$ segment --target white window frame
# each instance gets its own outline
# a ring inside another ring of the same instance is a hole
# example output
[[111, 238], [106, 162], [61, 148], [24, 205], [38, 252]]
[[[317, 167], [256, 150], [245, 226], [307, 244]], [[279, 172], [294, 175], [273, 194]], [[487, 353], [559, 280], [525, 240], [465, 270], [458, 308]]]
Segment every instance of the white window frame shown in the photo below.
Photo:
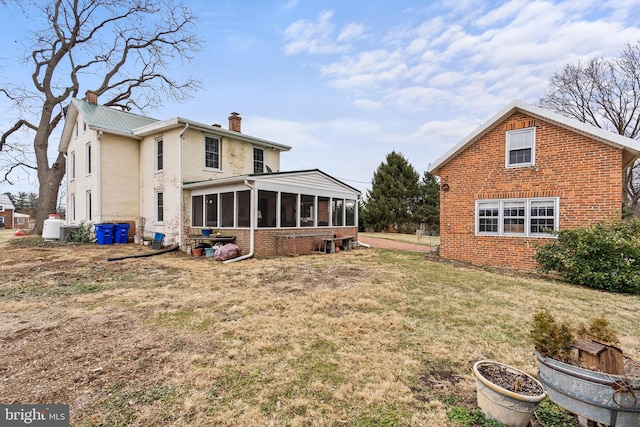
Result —
[[163, 138], [157, 138], [154, 143], [154, 168], [155, 172], [159, 172], [163, 171], [164, 167], [164, 147]]
[[[263, 148], [254, 146], [253, 149], [253, 172], [256, 173], [264, 173], [265, 171], [266, 159], [266, 150]], [[262, 154], [262, 158], [263, 159], [259, 160], [255, 157], [258, 152]], [[259, 162], [261, 162], [261, 170], [258, 171], [257, 168]]]
[[5, 212], [5, 207], [4, 205], [0, 205], [0, 212]]
[[[529, 198], [507, 199], [494, 199], [476, 200], [475, 213], [475, 234], [479, 236], [503, 236], [526, 237], [539, 237], [556, 238], [555, 234], [536, 232], [531, 232], [531, 219], [548, 219], [552, 218], [554, 224], [553, 231], [559, 231], [559, 213], [560, 199], [557, 197], [549, 197], [547, 198]], [[524, 217], [524, 233], [505, 232], [504, 219], [510, 217], [504, 215], [505, 205], [514, 203], [524, 203], [525, 208]], [[497, 232], [492, 232], [480, 231], [480, 218], [479, 213], [482, 206], [497, 205], [498, 207], [498, 228]], [[553, 216], [540, 216], [534, 217], [530, 214], [533, 202], [550, 202], [553, 206]]]
[[92, 160], [92, 149], [91, 142], [90, 142], [86, 144], [86, 176], [91, 175], [92, 171], [92, 164], [91, 166]]
[[[535, 148], [536, 136], [535, 127], [506, 131], [505, 158], [505, 166], [509, 168], [526, 167], [535, 165]], [[510, 155], [511, 151], [523, 149], [527, 149], [527, 148], [531, 150], [531, 162], [511, 163], [510, 160]], [[518, 142], [514, 140], [520, 135], [524, 135], [529, 133], [531, 141], [529, 145], [523, 145], [512, 147], [512, 144], [517, 146]]]
[[[164, 189], [156, 189], [155, 192], [154, 203], [156, 222], [158, 224], [162, 224], [164, 221], [164, 214], [165, 216], [164, 207]], [[162, 203], [160, 205], [160, 199], [162, 199]]]
[[[217, 171], [221, 170], [221, 149], [222, 141], [219, 136], [209, 135], [205, 135], [203, 141], [203, 151], [204, 153], [203, 158], [204, 164], [204, 168], [208, 170], [213, 170]], [[217, 166], [207, 166], [207, 139], [217, 140], [217, 153], [213, 153], [217, 156], [214, 163], [217, 163]]]
[[87, 213], [86, 215], [87, 221], [92, 221], [92, 194], [91, 190], [87, 190], [89, 191], [86, 191], [86, 205]]
[[70, 179], [73, 180], [76, 178], [76, 158], [75, 151], [72, 151], [70, 157]]

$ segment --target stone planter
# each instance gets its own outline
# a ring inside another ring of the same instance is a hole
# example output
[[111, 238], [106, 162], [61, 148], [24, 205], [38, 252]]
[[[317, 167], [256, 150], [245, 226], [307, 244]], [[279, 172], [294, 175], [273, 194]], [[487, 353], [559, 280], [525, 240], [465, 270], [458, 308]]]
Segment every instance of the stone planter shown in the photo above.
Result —
[[594, 371], [567, 364], [548, 357], [543, 357], [540, 353], [536, 352], [541, 381], [550, 399], [559, 406], [581, 417], [613, 427], [640, 427], [640, 381], [626, 379], [621, 376]]
[[[510, 427], [524, 427], [528, 426], [532, 415], [539, 404], [545, 397], [542, 384], [537, 380], [531, 376], [513, 367], [495, 361], [483, 360], [475, 363], [473, 369], [474, 374], [476, 378], [478, 405], [488, 419], [495, 419]], [[501, 387], [482, 375], [479, 370], [484, 365], [489, 364], [496, 365], [513, 374], [525, 376], [530, 381], [532, 381], [539, 385], [540, 394], [532, 396], [511, 391]]]

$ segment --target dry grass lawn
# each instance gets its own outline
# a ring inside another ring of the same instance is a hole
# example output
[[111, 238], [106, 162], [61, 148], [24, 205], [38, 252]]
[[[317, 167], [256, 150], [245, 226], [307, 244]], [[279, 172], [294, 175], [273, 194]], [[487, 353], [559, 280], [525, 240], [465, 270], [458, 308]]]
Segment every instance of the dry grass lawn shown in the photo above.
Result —
[[193, 258], [181, 252], [109, 262], [108, 257], [146, 253], [152, 249], [132, 245], [27, 247], [12, 246], [13, 241], [0, 243], [0, 372], [0, 403], [70, 403], [73, 426], [447, 426], [446, 412], [454, 405], [475, 408], [475, 387], [471, 366], [478, 359], [495, 359], [535, 374], [535, 357], [527, 339], [528, 325], [537, 306], [544, 304], [560, 318], [576, 322], [602, 313], [615, 325], [625, 353], [639, 357], [638, 312], [640, 297], [610, 294], [551, 281], [502, 275], [425, 260], [421, 254], [375, 249], [361, 249], [335, 254], [250, 260], [224, 265], [210, 258]]

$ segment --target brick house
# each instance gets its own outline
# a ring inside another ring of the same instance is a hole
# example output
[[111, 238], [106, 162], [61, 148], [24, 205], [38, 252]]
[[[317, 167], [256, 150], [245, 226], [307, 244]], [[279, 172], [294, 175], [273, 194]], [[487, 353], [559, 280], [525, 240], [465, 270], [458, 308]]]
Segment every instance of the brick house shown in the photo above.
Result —
[[480, 265], [529, 270], [535, 270], [536, 264], [533, 258], [538, 246], [554, 237], [549, 231], [575, 228], [621, 217], [623, 198], [622, 185], [623, 171], [640, 153], [640, 142], [557, 114], [519, 101], [515, 101], [508, 105], [428, 167], [429, 171], [440, 177], [440, 253], [442, 257]]
[[15, 208], [10, 199], [6, 194], [0, 194], [0, 228], [13, 228], [13, 224], [14, 214]]
[[[195, 244], [195, 238], [205, 229], [214, 229], [214, 233], [235, 237], [243, 256], [273, 256], [279, 245], [283, 251], [301, 253], [317, 249], [321, 236], [357, 236], [357, 210], [360, 191], [316, 169], [286, 172], [280, 171], [280, 152], [289, 151], [292, 147], [242, 133], [240, 114], [230, 113], [228, 130], [217, 124], [209, 124], [178, 117], [160, 120], [131, 113], [99, 104], [97, 93], [88, 91], [85, 99], [73, 99], [69, 107], [59, 149], [66, 155], [67, 221], [69, 225], [82, 224], [129, 223], [129, 236], [152, 238], [156, 233], [164, 235], [164, 245], [178, 245], [185, 251]], [[284, 244], [295, 248], [282, 248]]]

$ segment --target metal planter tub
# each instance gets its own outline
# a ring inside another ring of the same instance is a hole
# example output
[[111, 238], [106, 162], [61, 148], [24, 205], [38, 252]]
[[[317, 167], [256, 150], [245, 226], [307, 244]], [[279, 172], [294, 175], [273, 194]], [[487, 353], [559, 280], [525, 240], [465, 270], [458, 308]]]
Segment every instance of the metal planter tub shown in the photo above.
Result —
[[567, 410], [584, 418], [610, 426], [621, 427], [640, 427], [640, 380], [630, 380], [624, 377], [585, 369], [545, 357], [536, 351], [539, 369], [539, 379], [544, 386], [547, 394], [552, 401]]

